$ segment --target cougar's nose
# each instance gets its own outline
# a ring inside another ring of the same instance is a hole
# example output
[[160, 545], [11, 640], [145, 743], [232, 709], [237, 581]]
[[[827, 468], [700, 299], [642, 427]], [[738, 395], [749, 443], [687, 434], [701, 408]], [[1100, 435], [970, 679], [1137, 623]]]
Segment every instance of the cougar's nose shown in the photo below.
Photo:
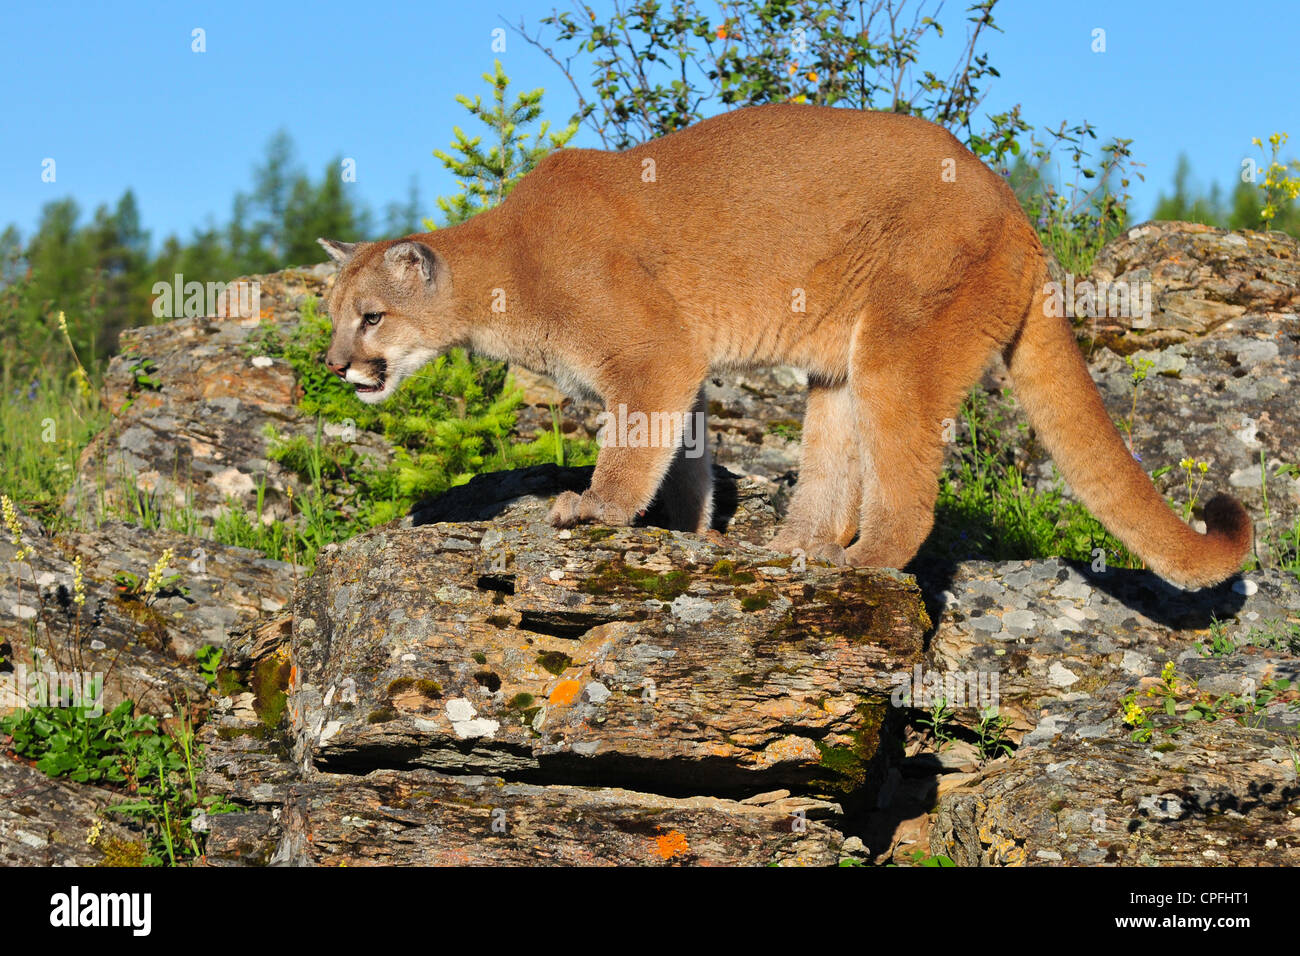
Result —
[[334, 360], [327, 355], [325, 363], [330, 370], [340, 377], [344, 377], [349, 366], [349, 363], [341, 363]]

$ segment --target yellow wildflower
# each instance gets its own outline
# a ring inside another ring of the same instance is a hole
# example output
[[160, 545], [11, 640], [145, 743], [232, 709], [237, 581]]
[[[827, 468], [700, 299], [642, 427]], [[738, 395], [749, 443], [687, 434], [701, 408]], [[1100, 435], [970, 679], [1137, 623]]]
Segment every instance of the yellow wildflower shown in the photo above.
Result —
[[0, 495], [0, 515], [6, 528], [11, 536], [11, 544], [17, 548], [14, 558], [15, 562], [22, 560], [29, 554], [33, 552], [23, 544], [22, 529], [14, 503], [7, 495]]
[[173, 549], [167, 548], [151, 569], [144, 588], [144, 593], [151, 596], [162, 586], [164, 572], [175, 555]]
[[73, 601], [79, 608], [85, 605], [85, 592], [83, 568], [83, 560], [80, 554], [75, 556], [73, 564]]

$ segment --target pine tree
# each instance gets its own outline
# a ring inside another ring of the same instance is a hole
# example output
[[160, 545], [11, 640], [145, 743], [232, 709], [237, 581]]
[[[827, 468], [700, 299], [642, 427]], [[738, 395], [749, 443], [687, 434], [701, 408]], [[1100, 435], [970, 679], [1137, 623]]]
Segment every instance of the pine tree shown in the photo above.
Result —
[[[458, 179], [462, 191], [455, 196], [439, 198], [437, 202], [446, 219], [446, 225], [455, 225], [504, 200], [516, 183], [546, 155], [567, 145], [579, 128], [577, 118], [557, 134], [550, 132], [550, 122], [543, 120], [535, 134], [520, 131], [541, 117], [542, 88], [518, 95], [510, 106], [506, 106], [509, 81], [499, 62], [495, 61], [493, 73], [482, 76], [492, 89], [493, 107], [484, 107], [481, 97], [456, 96], [457, 101], [477, 120], [486, 126], [495, 141], [486, 152], [481, 148], [482, 135], [470, 139], [460, 127], [453, 127], [454, 140], [450, 151], [434, 150], [434, 154]], [[424, 220], [428, 229], [436, 228], [432, 220]]]
[[281, 265], [298, 265], [314, 263], [321, 259], [321, 250], [315, 239], [321, 235], [352, 242], [369, 233], [368, 216], [358, 210], [347, 192], [340, 173], [341, 157], [335, 157], [325, 168], [319, 184], [314, 184], [305, 176], [296, 177], [284, 210], [278, 237], [283, 249]]

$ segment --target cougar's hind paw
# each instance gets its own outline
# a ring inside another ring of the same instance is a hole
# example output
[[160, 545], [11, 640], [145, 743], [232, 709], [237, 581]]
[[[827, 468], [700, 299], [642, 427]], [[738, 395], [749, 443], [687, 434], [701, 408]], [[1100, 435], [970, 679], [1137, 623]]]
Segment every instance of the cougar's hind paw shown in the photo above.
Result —
[[767, 545], [770, 549], [787, 554], [802, 552], [806, 559], [825, 561], [835, 565], [843, 565], [848, 563], [844, 548], [833, 542], [815, 542], [789, 533], [780, 533]]
[[847, 559], [845, 549], [840, 545], [833, 543], [814, 544], [808, 551], [808, 559], [825, 561], [835, 565], [845, 565], [849, 563]]

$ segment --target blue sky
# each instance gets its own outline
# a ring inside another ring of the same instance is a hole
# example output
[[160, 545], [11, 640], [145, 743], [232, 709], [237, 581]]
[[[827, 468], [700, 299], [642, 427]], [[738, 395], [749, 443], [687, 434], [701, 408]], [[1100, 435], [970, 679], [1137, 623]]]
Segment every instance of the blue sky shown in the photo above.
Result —
[[[44, 202], [71, 195], [87, 215], [131, 186], [156, 244], [165, 235], [228, 219], [233, 193], [250, 187], [250, 173], [270, 136], [282, 126], [293, 135], [301, 162], [316, 175], [337, 154], [357, 160], [357, 198], [376, 211], [403, 197], [414, 175], [428, 215], [435, 214], [434, 195], [454, 191], [454, 183], [430, 152], [447, 144], [464, 114], [454, 95], [484, 90], [480, 76], [498, 55], [519, 89], [548, 88], [548, 115], [559, 122], [573, 110], [574, 98], [552, 64], [511, 32], [504, 54], [491, 51], [492, 30], [507, 23], [534, 23], [560, 3], [514, 0], [282, 4], [232, 1], [220, 3], [7, 3], [0, 32], [0, 89], [5, 107], [0, 129], [0, 226], [14, 221], [29, 234]], [[1002, 76], [994, 81], [983, 109], [996, 112], [1018, 102], [1036, 126], [1089, 119], [1103, 136], [1130, 136], [1147, 181], [1133, 185], [1138, 217], [1149, 216], [1159, 191], [1168, 190], [1179, 151], [1189, 154], [1197, 181], [1231, 184], [1254, 137], [1285, 129], [1293, 135], [1291, 155], [1300, 155], [1299, 40], [1295, 0], [1259, 0], [1251, 6], [1196, 0], [1055, 2], [1004, 0], [997, 18], [1005, 33], [993, 35], [986, 48]], [[965, 2], [949, 2], [941, 19], [954, 43]], [[191, 53], [191, 29], [206, 30], [207, 53]], [[56, 160], [57, 182], [41, 182], [42, 160]], [[1106, 53], [1091, 51], [1093, 29], [1106, 30]], [[584, 130], [576, 144], [597, 145]], [[935, 59], [946, 72], [950, 57]]]

